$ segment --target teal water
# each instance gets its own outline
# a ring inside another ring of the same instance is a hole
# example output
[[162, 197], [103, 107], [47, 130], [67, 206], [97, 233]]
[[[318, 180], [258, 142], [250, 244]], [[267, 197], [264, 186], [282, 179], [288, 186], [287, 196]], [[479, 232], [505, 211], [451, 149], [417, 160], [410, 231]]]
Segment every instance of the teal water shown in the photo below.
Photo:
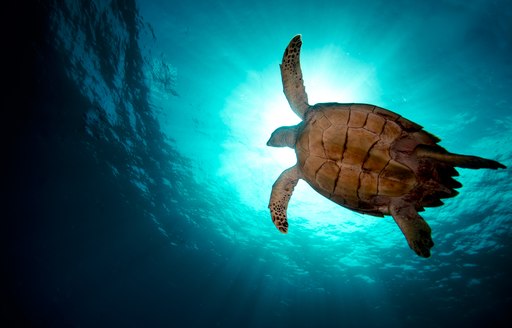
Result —
[[509, 326], [512, 301], [511, 266], [512, 246], [511, 169], [497, 171], [460, 169], [461, 194], [422, 214], [433, 230], [434, 246], [431, 259], [419, 258], [412, 252], [392, 218], [375, 218], [351, 212], [318, 195], [303, 181], [298, 183], [288, 209], [290, 232], [284, 236], [273, 226], [267, 206], [272, 185], [281, 172], [296, 162], [293, 150], [265, 146], [274, 128], [298, 123], [283, 94], [279, 66], [286, 45], [295, 34], [303, 34], [302, 65], [309, 102], [356, 102], [373, 104], [395, 111], [443, 139], [441, 145], [453, 152], [495, 159], [510, 167], [512, 160], [512, 60], [512, 5], [506, 1], [442, 1], [432, 2], [382, 1], [136, 1], [48, 2], [21, 6], [12, 12], [27, 18], [8, 29], [20, 32], [10, 35], [11, 55], [9, 100], [16, 104], [6, 117], [7, 185], [4, 278], [5, 300], [1, 315], [9, 326], [62, 327], [388, 327]]

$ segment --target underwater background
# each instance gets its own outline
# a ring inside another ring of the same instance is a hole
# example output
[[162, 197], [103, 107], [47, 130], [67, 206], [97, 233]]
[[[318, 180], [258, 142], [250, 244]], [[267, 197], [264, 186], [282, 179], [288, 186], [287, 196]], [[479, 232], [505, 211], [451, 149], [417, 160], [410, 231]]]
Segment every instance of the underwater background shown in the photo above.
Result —
[[279, 64], [286, 45], [295, 34], [303, 34], [302, 67], [310, 102], [367, 102], [390, 109], [416, 122], [443, 140], [440, 144], [452, 152], [477, 155], [512, 165], [512, 4], [508, 1], [178, 1], [94, 1], [38, 1], [21, 3], [3, 12], [5, 80], [2, 122], [3, 178], [1, 323], [3, 327], [508, 327], [512, 326], [512, 193], [511, 170], [460, 170], [461, 194], [422, 214], [432, 228], [435, 245], [429, 260], [416, 256], [391, 217], [379, 218], [352, 213], [315, 193], [304, 181], [299, 182], [289, 206], [289, 234], [281, 235], [272, 224], [267, 206], [272, 184], [281, 172], [295, 163], [294, 151], [264, 146], [276, 127], [298, 123], [282, 92]]

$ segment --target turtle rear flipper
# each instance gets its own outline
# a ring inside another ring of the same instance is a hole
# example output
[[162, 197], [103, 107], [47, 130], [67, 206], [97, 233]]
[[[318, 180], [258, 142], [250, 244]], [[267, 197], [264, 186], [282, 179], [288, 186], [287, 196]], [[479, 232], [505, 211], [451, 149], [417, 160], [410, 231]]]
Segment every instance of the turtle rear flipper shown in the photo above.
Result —
[[462, 155], [451, 153], [440, 147], [434, 147], [422, 145], [417, 147], [416, 151], [416, 155], [421, 158], [421, 157], [425, 157], [434, 159], [447, 164], [457, 167], [475, 169], [487, 168], [488, 169], [496, 169], [501, 168], [505, 170], [506, 166], [496, 161], [487, 159], [480, 157], [476, 156]]
[[294, 166], [284, 171], [283, 171], [273, 185], [269, 205], [273, 223], [280, 232], [287, 233], [288, 229], [287, 214], [287, 207], [295, 186], [297, 185], [299, 177], [298, 167]]
[[292, 110], [302, 119], [304, 118], [304, 113], [309, 109], [308, 98], [305, 89], [302, 74], [300, 63], [300, 53], [302, 42], [301, 35], [296, 35], [290, 42], [284, 53], [281, 65], [280, 64], [283, 86], [283, 90]]
[[402, 203], [391, 204], [390, 209], [391, 214], [406, 238], [411, 249], [415, 251], [418, 255], [426, 258], [430, 257], [430, 250], [434, 245], [431, 236], [431, 229], [424, 219], [419, 214], [412, 204]]

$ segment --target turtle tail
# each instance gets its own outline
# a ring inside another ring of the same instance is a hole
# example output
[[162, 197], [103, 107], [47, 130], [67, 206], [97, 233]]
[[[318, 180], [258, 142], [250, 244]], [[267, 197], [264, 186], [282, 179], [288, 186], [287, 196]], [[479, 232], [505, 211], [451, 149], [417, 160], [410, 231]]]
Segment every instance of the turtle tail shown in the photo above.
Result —
[[496, 161], [475, 156], [464, 155], [454, 154], [447, 151], [443, 148], [438, 146], [436, 147], [421, 145], [416, 148], [416, 154], [418, 158], [428, 158], [433, 159], [446, 164], [456, 167], [475, 169], [496, 169], [501, 168], [505, 170], [506, 166]]

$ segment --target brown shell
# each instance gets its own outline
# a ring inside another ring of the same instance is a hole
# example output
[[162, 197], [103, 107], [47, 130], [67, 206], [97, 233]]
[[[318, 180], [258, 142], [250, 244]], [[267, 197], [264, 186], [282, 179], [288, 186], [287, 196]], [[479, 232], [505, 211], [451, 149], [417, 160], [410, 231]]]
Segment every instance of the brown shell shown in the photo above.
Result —
[[418, 162], [411, 154], [418, 144], [434, 145], [440, 140], [423, 131], [422, 127], [390, 111], [376, 106], [361, 104], [330, 104], [317, 104], [309, 110], [297, 136], [296, 151], [298, 162], [303, 178], [316, 190], [336, 203], [359, 212], [376, 215], [389, 214], [388, 206], [390, 198], [407, 196], [419, 183], [417, 178]]

